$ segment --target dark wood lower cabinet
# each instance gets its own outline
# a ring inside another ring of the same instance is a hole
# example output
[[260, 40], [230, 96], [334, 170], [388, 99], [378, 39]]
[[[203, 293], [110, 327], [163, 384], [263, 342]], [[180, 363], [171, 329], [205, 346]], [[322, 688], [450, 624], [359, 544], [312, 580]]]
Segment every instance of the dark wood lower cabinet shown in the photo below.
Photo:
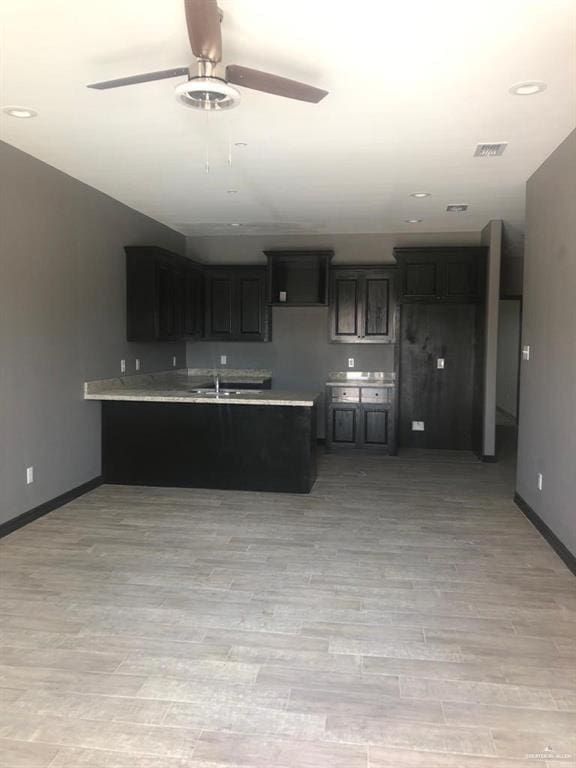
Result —
[[327, 407], [327, 418], [326, 441], [328, 450], [336, 450], [342, 448], [361, 448], [393, 454], [396, 452], [396, 445], [392, 401], [388, 404], [348, 403], [341, 403], [330, 400]]
[[102, 471], [104, 482], [117, 484], [176, 487], [191, 487], [301, 493], [309, 493], [315, 481], [317, 444], [316, 406], [295, 406], [146, 402], [104, 401], [102, 405]]
[[357, 406], [351, 406], [340, 405], [331, 407], [329, 412], [330, 442], [341, 445], [354, 445], [358, 442]]
[[366, 446], [373, 447], [388, 447], [388, 439], [389, 423], [390, 410], [375, 406], [368, 406], [364, 405], [362, 409], [363, 425], [363, 441]]

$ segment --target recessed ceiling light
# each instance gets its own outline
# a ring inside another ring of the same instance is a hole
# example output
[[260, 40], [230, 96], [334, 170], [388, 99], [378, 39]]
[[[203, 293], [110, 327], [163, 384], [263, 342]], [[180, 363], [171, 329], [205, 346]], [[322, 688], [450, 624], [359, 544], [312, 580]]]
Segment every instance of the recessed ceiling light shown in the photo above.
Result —
[[409, 219], [405, 219], [405, 222], [411, 224], [417, 224], [422, 222], [422, 219], [416, 218], [413, 218]]
[[31, 109], [23, 107], [5, 107], [3, 110], [5, 114], [6, 114], [12, 117], [23, 119], [37, 117], [37, 112]]
[[514, 85], [509, 89], [509, 92], [514, 95], [527, 96], [534, 95], [542, 92], [547, 88], [547, 84], [542, 81], [524, 81], [526, 82], [521, 82]]
[[410, 197], [419, 198], [425, 198], [430, 196], [430, 193], [426, 192], [414, 192], [416, 193], [411, 193]]
[[449, 204], [446, 208], [447, 213], [448, 212], [466, 212], [468, 209], [468, 204]]
[[229, 223], [228, 226], [233, 227], [239, 227], [242, 225], [239, 223]]
[[235, 142], [234, 145], [235, 146], [239, 148], [243, 148], [247, 146], [248, 146], [247, 142], [237, 141], [239, 142]]
[[234, 189], [229, 189], [228, 191], [227, 189], [227, 194], [232, 195], [234, 195], [238, 193], [238, 190]]

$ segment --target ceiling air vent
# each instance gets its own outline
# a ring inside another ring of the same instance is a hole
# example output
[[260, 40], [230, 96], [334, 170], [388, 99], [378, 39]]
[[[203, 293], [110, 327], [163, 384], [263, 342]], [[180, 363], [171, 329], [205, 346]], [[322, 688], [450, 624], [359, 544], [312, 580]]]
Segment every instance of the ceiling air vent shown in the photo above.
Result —
[[499, 143], [481, 143], [477, 145], [474, 154], [475, 157], [490, 157], [501, 156], [504, 152], [507, 146], [507, 142], [503, 142]]
[[447, 213], [448, 212], [455, 212], [459, 213], [466, 212], [468, 209], [468, 204], [449, 204], [446, 208]]

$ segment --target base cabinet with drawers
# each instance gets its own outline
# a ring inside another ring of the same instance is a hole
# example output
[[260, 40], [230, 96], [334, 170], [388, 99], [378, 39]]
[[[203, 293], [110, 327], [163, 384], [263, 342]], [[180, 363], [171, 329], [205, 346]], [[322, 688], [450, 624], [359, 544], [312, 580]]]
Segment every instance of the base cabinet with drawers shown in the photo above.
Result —
[[391, 387], [362, 386], [358, 387], [338, 386], [328, 386], [326, 396], [326, 444], [328, 451], [344, 448], [368, 449], [390, 454], [396, 454], [396, 435], [394, 410], [395, 389]]

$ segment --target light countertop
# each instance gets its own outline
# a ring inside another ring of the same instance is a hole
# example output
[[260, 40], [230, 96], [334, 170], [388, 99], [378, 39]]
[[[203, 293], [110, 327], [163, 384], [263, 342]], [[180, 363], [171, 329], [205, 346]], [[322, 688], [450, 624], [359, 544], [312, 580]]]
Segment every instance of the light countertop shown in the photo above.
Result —
[[[320, 394], [313, 392], [261, 389], [245, 390], [239, 393], [235, 389], [229, 394], [222, 392], [217, 396], [213, 394], [203, 394], [193, 391], [213, 384], [213, 371], [204, 371], [200, 369], [182, 369], [178, 371], [167, 371], [149, 374], [143, 374], [86, 382], [84, 386], [84, 398], [88, 400], [148, 402], [167, 402], [222, 405], [227, 404], [244, 405], [313, 406]], [[227, 381], [237, 383], [264, 384], [271, 376], [269, 371], [229, 370], [219, 371], [221, 390], [227, 390]]]

